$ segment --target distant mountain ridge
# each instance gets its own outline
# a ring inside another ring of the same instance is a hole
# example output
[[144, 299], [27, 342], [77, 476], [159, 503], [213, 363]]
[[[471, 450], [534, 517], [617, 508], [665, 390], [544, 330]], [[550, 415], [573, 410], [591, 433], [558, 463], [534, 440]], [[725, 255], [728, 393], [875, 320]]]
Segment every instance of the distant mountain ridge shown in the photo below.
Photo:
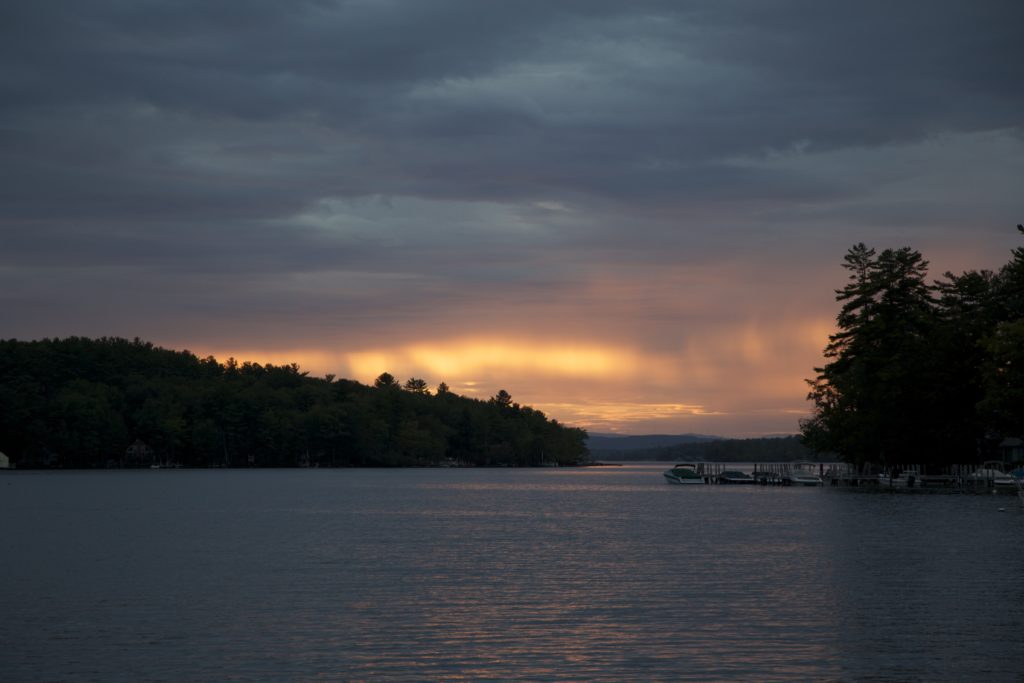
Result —
[[601, 451], [630, 451], [663, 448], [683, 444], [701, 443], [719, 440], [723, 437], [694, 434], [667, 435], [663, 434], [642, 435], [590, 434], [587, 440], [587, 446], [593, 455]]
[[[591, 459], [613, 461], [662, 461], [753, 462], [831, 461], [836, 459], [835, 454], [817, 454], [802, 444], [798, 436], [733, 439], [689, 434], [685, 435], [655, 435], [628, 437], [598, 436], [597, 445], [589, 444]], [[646, 443], [665, 444], [665, 440], [675, 441], [664, 445], [645, 446]]]

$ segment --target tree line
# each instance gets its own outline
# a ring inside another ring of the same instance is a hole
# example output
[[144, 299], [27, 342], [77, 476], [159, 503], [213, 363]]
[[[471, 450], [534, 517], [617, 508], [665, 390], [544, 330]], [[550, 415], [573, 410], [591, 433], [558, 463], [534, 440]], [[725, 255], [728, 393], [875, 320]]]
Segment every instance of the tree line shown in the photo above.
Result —
[[432, 393], [423, 379], [411, 378], [403, 383], [384, 372], [371, 387], [348, 379], [310, 377], [295, 364], [281, 366], [198, 357], [188, 351], [171, 351], [137, 339], [74, 337], [36, 341], [0, 340], [0, 447], [17, 467], [76, 468], [173, 466], [206, 467], [373, 466], [508, 466], [575, 465], [586, 459], [585, 431], [561, 425], [540, 411], [517, 404], [504, 389], [487, 401], [456, 395], [443, 383]]
[[824, 350], [825, 364], [815, 370], [808, 397], [813, 404], [812, 416], [801, 423], [803, 442], [816, 451], [833, 451], [850, 463], [888, 466], [903, 463], [943, 464], [975, 462], [993, 457], [1003, 438], [1024, 436], [1024, 247], [1013, 249], [1011, 260], [996, 271], [972, 270], [957, 274], [948, 272], [932, 283], [927, 282], [928, 262], [912, 248], [876, 250], [860, 243], [846, 253], [843, 266], [849, 273], [847, 285], [835, 292], [841, 307], [837, 317], [837, 328]]

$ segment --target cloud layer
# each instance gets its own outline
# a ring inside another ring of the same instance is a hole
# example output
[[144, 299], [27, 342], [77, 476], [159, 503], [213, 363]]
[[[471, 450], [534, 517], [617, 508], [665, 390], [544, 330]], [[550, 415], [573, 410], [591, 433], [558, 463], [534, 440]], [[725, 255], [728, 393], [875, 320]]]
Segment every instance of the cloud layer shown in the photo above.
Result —
[[377, 374], [358, 359], [377, 358], [387, 369], [492, 393], [501, 387], [565, 420], [606, 429], [753, 433], [793, 431], [803, 403], [803, 385], [827, 336], [842, 253], [852, 242], [918, 247], [941, 268], [997, 267], [1016, 243], [1012, 226], [1024, 219], [1024, 51], [1021, 3], [612, 2], [305, 1], [228, 3], [95, 1], [9, 4], [0, 10], [0, 300], [4, 336], [136, 335], [192, 350], [273, 358], [299, 353], [315, 372]]

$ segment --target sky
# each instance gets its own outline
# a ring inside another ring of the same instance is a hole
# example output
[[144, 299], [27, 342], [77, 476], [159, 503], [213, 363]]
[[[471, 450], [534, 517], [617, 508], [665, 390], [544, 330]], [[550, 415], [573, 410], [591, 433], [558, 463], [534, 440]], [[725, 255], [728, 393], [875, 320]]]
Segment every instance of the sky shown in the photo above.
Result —
[[45, 0], [0, 4], [0, 338], [119, 336], [216, 357], [298, 365], [316, 377], [329, 373], [369, 383], [382, 372], [446, 383], [457, 393], [486, 399], [502, 389], [559, 421], [601, 433], [698, 433], [740, 437], [796, 433], [810, 408], [805, 395], [838, 310], [833, 291], [846, 282], [841, 259], [851, 245], [918, 248], [931, 263], [931, 275], [1001, 266], [1021, 240], [1014, 226], [1024, 219], [1024, 6], [1019, 0], [612, 2], [597, 0], [315, 0], [265, 1]]

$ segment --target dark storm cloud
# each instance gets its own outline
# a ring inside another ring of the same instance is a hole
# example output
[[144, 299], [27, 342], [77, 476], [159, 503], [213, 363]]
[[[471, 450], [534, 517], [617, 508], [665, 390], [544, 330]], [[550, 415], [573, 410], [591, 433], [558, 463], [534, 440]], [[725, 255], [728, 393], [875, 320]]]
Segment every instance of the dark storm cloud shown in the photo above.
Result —
[[699, 162], [806, 143], [824, 147], [914, 139], [937, 131], [990, 129], [1020, 125], [1024, 56], [1018, 31], [1024, 12], [1017, 2], [955, 3], [641, 3], [317, 2], [286, 3], [173, 3], [151, 2], [30, 3], [8, 8], [3, 16], [4, 106], [9, 124], [35, 115], [59, 120], [81, 114], [77, 106], [150, 107], [199, 119], [257, 121], [301, 120], [351, 134], [370, 145], [411, 144], [414, 169], [443, 158], [442, 166], [490, 167], [503, 163], [553, 167], [555, 180], [587, 189], [587, 175], [609, 162], [629, 167], [654, 161]]
[[[1018, 2], [823, 3], [819, 2], [428, 2], [412, 1], [178, 2], [100, 1], [6, 3], [0, 11], [0, 264], [57, 268], [143, 266], [174, 272], [271, 273], [361, 269], [447, 278], [459, 286], [471, 280], [545, 282], [553, 261], [564, 264], [610, 252], [646, 259], [690, 259], [737, 234], [757, 234], [759, 216], [776, 215], [780, 206], [815, 206], [852, 200], [872, 189], [868, 180], [852, 181], [814, 166], [775, 164], [773, 155], [806, 156], [917, 143], [936, 135], [1022, 129], [1024, 82], [1024, 5]], [[412, 199], [391, 212], [343, 204], [371, 197]], [[857, 206], [865, 225], [884, 224], [877, 208]], [[558, 203], [568, 210], [535, 215], [537, 203]], [[461, 217], [453, 206], [484, 206]], [[784, 212], [770, 226], [795, 222]]]

